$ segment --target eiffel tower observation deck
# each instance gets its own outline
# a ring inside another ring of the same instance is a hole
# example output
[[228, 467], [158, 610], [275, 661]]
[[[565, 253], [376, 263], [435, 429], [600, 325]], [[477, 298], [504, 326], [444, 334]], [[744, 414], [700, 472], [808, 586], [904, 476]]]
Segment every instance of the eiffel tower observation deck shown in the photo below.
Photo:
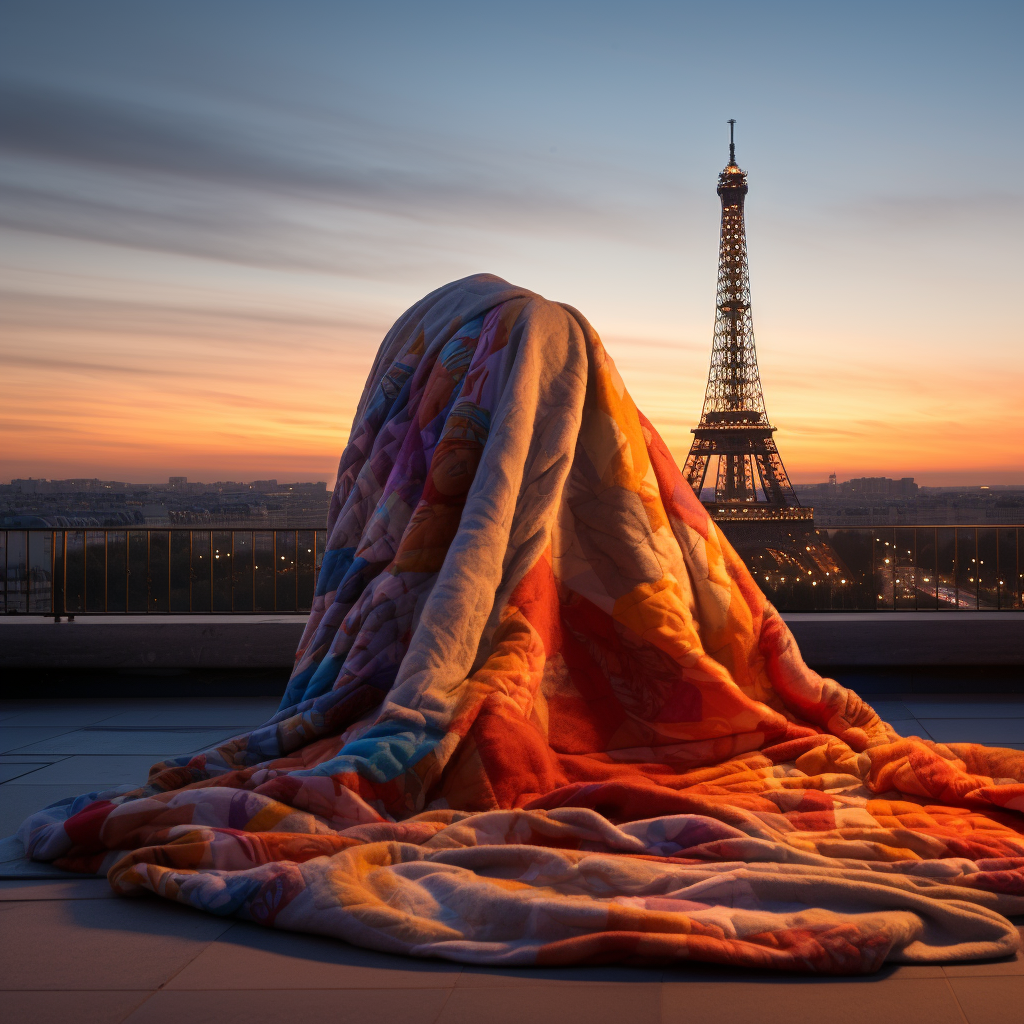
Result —
[[750, 299], [750, 290], [743, 204], [748, 191], [747, 174], [735, 163], [734, 120], [730, 120], [729, 163], [719, 175], [717, 190], [722, 206], [716, 317], [710, 370], [702, 413], [682, 474], [716, 519], [813, 519], [813, 510], [801, 507], [772, 436], [776, 429], [768, 421], [756, 357]]

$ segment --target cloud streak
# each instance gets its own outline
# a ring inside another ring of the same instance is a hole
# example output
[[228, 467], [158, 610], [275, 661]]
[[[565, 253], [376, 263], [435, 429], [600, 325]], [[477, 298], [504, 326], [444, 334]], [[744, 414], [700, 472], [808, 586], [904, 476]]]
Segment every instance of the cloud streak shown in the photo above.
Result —
[[[538, 160], [525, 153], [365, 123], [349, 115], [326, 119], [232, 116], [212, 108], [186, 111], [81, 93], [62, 92], [25, 82], [0, 79], [0, 152], [9, 158], [6, 183], [0, 197], [0, 221], [10, 227], [247, 263], [355, 273], [391, 269], [395, 254], [373, 267], [375, 251], [381, 249], [380, 228], [345, 220], [344, 214], [394, 218], [433, 230], [451, 223], [464, 229], [541, 236], [565, 232], [656, 243], [664, 241], [663, 218], [654, 211], [659, 195], [628, 202], [629, 188], [618, 182], [613, 203], [607, 202], [608, 169]], [[290, 217], [288, 210], [304, 206], [320, 207], [319, 216]], [[50, 171], [40, 177], [33, 169], [40, 163]], [[590, 198], [596, 183], [603, 199]]]
[[270, 355], [279, 351], [282, 333], [302, 335], [305, 345], [323, 345], [331, 351], [338, 349], [329, 339], [354, 334], [379, 341], [390, 324], [383, 320], [364, 320], [343, 316], [321, 316], [298, 312], [266, 312], [194, 306], [176, 306], [154, 302], [98, 299], [47, 294], [43, 295], [0, 289], [0, 320], [7, 330], [71, 330], [136, 338], [143, 333], [154, 335], [166, 334], [174, 337], [244, 344], [249, 350], [267, 348]]

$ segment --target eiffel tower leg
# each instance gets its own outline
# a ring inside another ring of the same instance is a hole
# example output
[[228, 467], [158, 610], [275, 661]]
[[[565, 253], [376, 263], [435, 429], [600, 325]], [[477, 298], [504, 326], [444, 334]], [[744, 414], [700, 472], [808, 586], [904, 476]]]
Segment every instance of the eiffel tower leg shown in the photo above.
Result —
[[742, 484], [743, 484], [743, 501], [756, 502], [756, 495], [755, 474], [753, 466], [753, 459], [749, 456], [741, 456], [741, 463], [743, 474]]
[[722, 503], [736, 500], [735, 496], [736, 490], [737, 456], [728, 454], [719, 456], [715, 495], [715, 501]]
[[778, 506], [785, 504], [780, 483], [775, 474], [767, 453], [763, 453], [756, 456], [757, 467], [767, 501], [771, 504]]
[[708, 468], [709, 459], [707, 455], [695, 453], [691, 451], [684, 466], [683, 475], [689, 485], [699, 500], [700, 498]]
[[778, 504], [793, 507], [799, 507], [799, 502], [773, 440], [769, 439], [765, 443], [765, 451], [757, 455], [758, 467], [767, 495], [770, 487], [773, 500]]
[[717, 472], [715, 486], [715, 502], [722, 502], [726, 500], [726, 496], [728, 492], [728, 458], [724, 456], [718, 458]]

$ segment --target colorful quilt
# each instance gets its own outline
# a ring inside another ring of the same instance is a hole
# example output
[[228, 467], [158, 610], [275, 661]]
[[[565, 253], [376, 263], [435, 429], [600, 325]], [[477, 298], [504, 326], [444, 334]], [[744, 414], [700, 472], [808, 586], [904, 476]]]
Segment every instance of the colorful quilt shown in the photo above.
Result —
[[1024, 752], [900, 737], [857, 695], [806, 667], [788, 629], [685, 483], [657, 431], [636, 408], [598, 337], [580, 313], [488, 275], [442, 287], [406, 313], [386, 337], [373, 365], [340, 466], [317, 595], [280, 710], [266, 725], [208, 751], [156, 764], [140, 789], [89, 794], [33, 815], [19, 832], [30, 856], [74, 871], [105, 871], [119, 894], [145, 889], [207, 911], [398, 953], [493, 965], [718, 963], [839, 974], [873, 972], [886, 962], [945, 962], [1012, 954], [1020, 940], [1007, 916], [1024, 913]]

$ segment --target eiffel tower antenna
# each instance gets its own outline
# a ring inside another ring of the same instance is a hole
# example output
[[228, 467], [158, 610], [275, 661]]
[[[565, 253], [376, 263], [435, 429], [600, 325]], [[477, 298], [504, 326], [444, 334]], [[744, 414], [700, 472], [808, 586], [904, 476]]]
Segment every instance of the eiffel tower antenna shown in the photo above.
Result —
[[[747, 176], [735, 163], [734, 119], [730, 119], [730, 164], [719, 174], [717, 191], [722, 207], [716, 313], [711, 363], [702, 415], [682, 473], [699, 498], [703, 495], [716, 518], [812, 518], [812, 510], [801, 507], [772, 437], [775, 430], [767, 418], [757, 362], [750, 305], [750, 291], [743, 202], [748, 191]], [[713, 487], [713, 495], [703, 493]]]

